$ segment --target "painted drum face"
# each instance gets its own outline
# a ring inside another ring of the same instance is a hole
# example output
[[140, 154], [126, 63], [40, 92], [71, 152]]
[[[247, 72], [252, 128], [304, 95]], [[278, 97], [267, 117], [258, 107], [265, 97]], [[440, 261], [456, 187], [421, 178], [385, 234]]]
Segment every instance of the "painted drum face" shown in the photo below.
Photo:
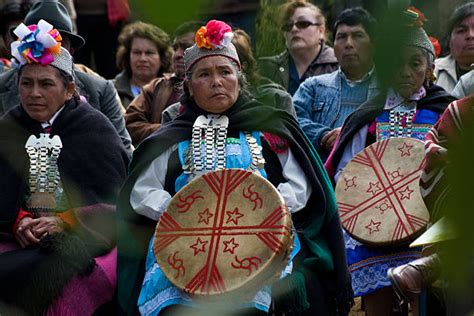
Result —
[[336, 185], [336, 198], [339, 210], [339, 215], [344, 229], [354, 238], [363, 243], [371, 245], [396, 245], [413, 239], [424, 229], [429, 220], [429, 214], [421, 195], [419, 182], [425, 155], [423, 142], [412, 138], [391, 138], [370, 145], [354, 157], [343, 170]]
[[227, 296], [252, 297], [264, 286], [278, 279], [288, 260], [293, 244], [291, 217], [280, 194], [272, 184], [256, 173], [239, 169], [225, 169], [207, 173], [195, 179], [175, 194], [166, 211], [161, 217], [155, 230], [154, 251], [158, 264], [166, 276], [174, 285], [188, 293], [208, 299], [216, 298], [221, 299]]

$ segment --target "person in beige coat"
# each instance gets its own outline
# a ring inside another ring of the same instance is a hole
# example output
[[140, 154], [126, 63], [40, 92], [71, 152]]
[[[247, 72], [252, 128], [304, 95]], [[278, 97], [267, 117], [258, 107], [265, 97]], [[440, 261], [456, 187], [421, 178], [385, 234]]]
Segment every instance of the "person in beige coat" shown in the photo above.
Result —
[[474, 2], [469, 2], [455, 9], [448, 23], [449, 39], [449, 45], [450, 53], [447, 57], [440, 58], [435, 61], [435, 68], [436, 84], [444, 88], [447, 92], [451, 93], [460, 77], [471, 70], [474, 62]]

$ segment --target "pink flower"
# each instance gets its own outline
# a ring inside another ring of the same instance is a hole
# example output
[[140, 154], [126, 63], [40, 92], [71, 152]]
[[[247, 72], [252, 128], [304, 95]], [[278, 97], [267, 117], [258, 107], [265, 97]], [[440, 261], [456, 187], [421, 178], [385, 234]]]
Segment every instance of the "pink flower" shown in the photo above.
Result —
[[212, 20], [208, 22], [206, 26], [206, 31], [207, 29], [206, 35], [211, 44], [216, 47], [220, 47], [223, 43], [221, 43], [222, 39], [223, 39], [225, 34], [232, 31], [231, 27], [225, 23], [221, 21], [216, 20]]

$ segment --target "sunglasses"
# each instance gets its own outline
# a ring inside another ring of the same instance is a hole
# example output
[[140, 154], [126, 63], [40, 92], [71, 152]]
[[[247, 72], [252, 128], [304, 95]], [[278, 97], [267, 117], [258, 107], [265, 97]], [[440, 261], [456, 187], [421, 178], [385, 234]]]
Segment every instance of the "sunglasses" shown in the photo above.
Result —
[[298, 21], [294, 22], [289, 22], [285, 24], [281, 27], [281, 30], [285, 32], [288, 32], [292, 30], [293, 26], [296, 26], [297, 29], [305, 29], [309, 27], [310, 26], [316, 25], [318, 26], [322, 24], [320, 23], [315, 23], [307, 21]]

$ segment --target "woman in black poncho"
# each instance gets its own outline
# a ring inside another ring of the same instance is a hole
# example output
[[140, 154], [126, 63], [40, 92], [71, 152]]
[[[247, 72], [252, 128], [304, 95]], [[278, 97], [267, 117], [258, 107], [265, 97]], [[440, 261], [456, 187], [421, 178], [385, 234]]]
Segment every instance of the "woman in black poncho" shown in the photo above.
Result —
[[[170, 123], [165, 125], [137, 148], [130, 169], [130, 175], [120, 195], [119, 204], [119, 301], [123, 312], [130, 314], [137, 313], [137, 304], [141, 313], [151, 315], [172, 313], [182, 308], [188, 313], [194, 312], [178, 305], [189, 304], [189, 297], [164, 278], [149, 247], [146, 263], [147, 247], [157, 221], [166, 208], [171, 197], [195, 175], [192, 170], [200, 169], [194, 160], [190, 165], [182, 163], [193, 133], [196, 120], [224, 117], [228, 118], [225, 140], [226, 151], [215, 151], [228, 153], [225, 168], [250, 168], [253, 156], [242, 154], [249, 151], [249, 143], [256, 142], [262, 147], [255, 156], [262, 156], [266, 162], [254, 170], [267, 178], [280, 192], [289, 208], [302, 248], [294, 259], [293, 273], [274, 285], [272, 295], [275, 299], [277, 312], [284, 312], [288, 314], [327, 315], [347, 314], [353, 299], [344, 254], [341, 228], [335, 209], [335, 202], [328, 178], [315, 151], [305, 137], [294, 118], [286, 112], [263, 104], [252, 98], [246, 91], [238, 56], [227, 34], [232, 31], [224, 22], [211, 21], [197, 32], [196, 44], [185, 52], [186, 77], [183, 100], [185, 111]], [[254, 309], [245, 313], [267, 313], [271, 305], [268, 300], [259, 306], [250, 304]], [[203, 161], [212, 160], [217, 163], [221, 157], [217, 154], [204, 157]], [[216, 146], [221, 142], [214, 140]]]
[[0, 121], [0, 220], [0, 314], [21, 311], [31, 315], [52, 314], [91, 315], [100, 306], [112, 300], [116, 287], [115, 214], [115, 204], [119, 189], [125, 179], [128, 156], [114, 128], [103, 115], [81, 100], [75, 91], [72, 56], [61, 46], [59, 33], [43, 20], [36, 25], [26, 26], [22, 24], [15, 30], [20, 39], [11, 48], [20, 65], [18, 82], [21, 104], [9, 111]]

